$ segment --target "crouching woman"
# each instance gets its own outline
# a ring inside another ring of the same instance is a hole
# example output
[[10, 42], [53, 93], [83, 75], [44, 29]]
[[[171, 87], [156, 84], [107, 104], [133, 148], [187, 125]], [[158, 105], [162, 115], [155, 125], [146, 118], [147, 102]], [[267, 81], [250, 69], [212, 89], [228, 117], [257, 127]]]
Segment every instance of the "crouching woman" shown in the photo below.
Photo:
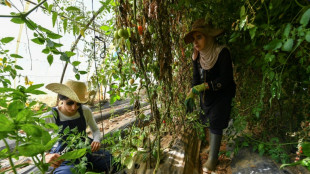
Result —
[[[101, 137], [100, 132], [94, 119], [91, 111], [89, 107], [82, 105], [88, 101], [88, 94], [86, 85], [82, 82], [70, 80], [64, 84], [56, 83], [47, 84], [46, 88], [58, 94], [60, 103], [57, 107], [53, 107], [51, 111], [43, 115], [53, 115], [53, 117], [46, 118], [46, 122], [50, 123], [54, 123], [60, 127], [59, 134], [63, 135], [65, 129], [69, 127], [70, 133], [78, 135], [86, 135], [86, 129], [89, 125], [94, 139], [90, 139], [91, 144], [90, 144], [92, 153], [86, 155], [88, 164], [87, 166], [87, 170], [93, 170], [97, 172], [103, 172], [108, 173], [110, 169], [112, 159], [112, 155], [107, 151], [100, 150], [100, 139]], [[53, 171], [54, 174], [71, 174], [74, 168], [74, 164], [70, 163], [69, 161], [57, 160], [66, 149], [67, 146], [66, 141], [67, 135], [61, 136], [61, 140], [58, 141], [51, 150], [45, 157], [46, 162], [51, 164], [51, 166], [55, 168]], [[74, 129], [76, 131], [70, 131]], [[77, 159], [77, 164], [79, 161]]]

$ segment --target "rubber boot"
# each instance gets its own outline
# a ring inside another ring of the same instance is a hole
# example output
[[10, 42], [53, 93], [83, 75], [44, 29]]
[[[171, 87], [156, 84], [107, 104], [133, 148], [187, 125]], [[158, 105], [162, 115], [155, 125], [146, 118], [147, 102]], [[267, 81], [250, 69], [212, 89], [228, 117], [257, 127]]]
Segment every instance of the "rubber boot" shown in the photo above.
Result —
[[208, 159], [205, 165], [204, 166], [209, 170], [214, 171], [217, 164], [218, 160], [218, 155], [221, 143], [222, 135], [212, 134], [210, 130], [210, 149]]

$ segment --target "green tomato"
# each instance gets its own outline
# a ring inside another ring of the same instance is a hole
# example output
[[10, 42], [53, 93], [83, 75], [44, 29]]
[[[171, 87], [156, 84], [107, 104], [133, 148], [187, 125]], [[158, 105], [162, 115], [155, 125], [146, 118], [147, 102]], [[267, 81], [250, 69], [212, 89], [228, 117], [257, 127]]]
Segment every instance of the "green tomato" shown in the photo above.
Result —
[[149, 24], [148, 29], [151, 34], [154, 33], [154, 29], [152, 25], [150, 25]]
[[123, 36], [126, 40], [129, 36], [127, 29], [124, 29], [122, 32], [122, 38]]
[[122, 36], [122, 30], [124, 29], [120, 29], [118, 30], [118, 34], [121, 38]]
[[152, 38], [156, 40], [158, 37], [156, 33], [155, 32], [152, 36]]
[[118, 31], [114, 31], [114, 38], [119, 39], [121, 37], [118, 35]]

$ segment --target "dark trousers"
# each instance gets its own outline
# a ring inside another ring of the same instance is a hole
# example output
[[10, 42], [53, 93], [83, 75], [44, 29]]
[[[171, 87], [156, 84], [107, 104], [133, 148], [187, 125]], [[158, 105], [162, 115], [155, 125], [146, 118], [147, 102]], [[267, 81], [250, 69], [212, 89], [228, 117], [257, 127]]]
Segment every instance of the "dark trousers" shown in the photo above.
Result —
[[[112, 156], [110, 152], [105, 150], [100, 150], [96, 152], [94, 152], [91, 154], [87, 154], [86, 156], [88, 160], [87, 170], [89, 170], [97, 172], [103, 172], [107, 173], [109, 172], [112, 160]], [[61, 167], [56, 168], [53, 173], [56, 174], [72, 174], [71, 170], [70, 169], [74, 168], [74, 165], [69, 163], [68, 161], [64, 161], [60, 166]]]

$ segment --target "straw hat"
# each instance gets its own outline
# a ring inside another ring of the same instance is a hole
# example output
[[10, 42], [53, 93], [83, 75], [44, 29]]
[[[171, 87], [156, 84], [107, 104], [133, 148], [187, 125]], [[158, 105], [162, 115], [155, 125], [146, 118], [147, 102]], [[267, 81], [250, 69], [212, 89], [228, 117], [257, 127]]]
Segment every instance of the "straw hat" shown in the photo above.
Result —
[[86, 103], [88, 100], [88, 94], [86, 84], [82, 82], [72, 80], [68, 80], [65, 84], [56, 83], [52, 83], [47, 85], [46, 88], [54, 92], [65, 96], [76, 102], [81, 103]]
[[215, 37], [221, 34], [225, 30], [221, 29], [217, 29], [213, 28], [211, 24], [206, 23], [204, 19], [199, 19], [195, 21], [192, 26], [192, 30], [185, 35], [184, 40], [186, 44], [194, 42], [193, 33], [198, 31], [202, 33], [207, 36], [210, 36]]

